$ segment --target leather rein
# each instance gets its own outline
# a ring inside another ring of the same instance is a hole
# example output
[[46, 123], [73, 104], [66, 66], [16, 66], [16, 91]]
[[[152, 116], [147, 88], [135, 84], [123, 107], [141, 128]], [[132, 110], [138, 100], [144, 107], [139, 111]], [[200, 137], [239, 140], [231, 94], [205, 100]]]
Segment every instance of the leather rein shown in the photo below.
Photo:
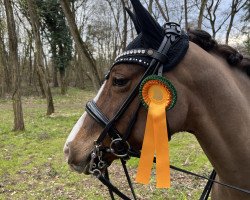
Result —
[[[98, 178], [103, 184], [107, 186], [112, 200], [115, 200], [114, 193], [123, 199], [130, 200], [130, 198], [122, 192], [110, 182], [108, 172], [108, 164], [104, 158], [104, 154], [114, 154], [118, 159], [119, 157], [130, 188], [132, 193], [133, 199], [137, 200], [133, 187], [126, 165], [126, 161], [133, 157], [140, 158], [140, 151], [133, 149], [128, 142], [131, 131], [137, 119], [138, 112], [141, 105], [139, 104], [128, 124], [127, 129], [123, 135], [116, 129], [114, 125], [124, 113], [133, 100], [138, 94], [139, 87], [142, 81], [148, 76], [154, 74], [162, 75], [162, 66], [165, 61], [166, 63], [167, 56], [166, 56], [172, 44], [179, 40], [182, 34], [184, 34], [177, 23], [167, 23], [165, 26], [165, 36], [158, 50], [150, 52], [152, 59], [151, 63], [144, 63], [148, 66], [140, 81], [135, 87], [112, 119], [110, 119], [101, 111], [93, 100], [86, 104], [86, 112], [97, 122], [104, 128], [99, 137], [94, 143], [94, 147], [91, 154], [89, 173]], [[233, 186], [215, 181], [216, 172], [213, 170], [209, 178], [184, 170], [170, 165], [170, 168], [175, 170], [207, 180], [207, 183], [199, 200], [207, 200], [214, 182], [221, 185], [246, 193], [250, 194], [250, 190], [246, 190]], [[102, 143], [108, 135], [111, 140], [109, 147], [102, 146]], [[141, 50], [139, 51], [132, 51], [131, 54], [146, 53], [148, 50]], [[118, 58], [118, 62], [122, 61], [126, 61], [124, 57]], [[109, 72], [105, 79], [109, 79]]]

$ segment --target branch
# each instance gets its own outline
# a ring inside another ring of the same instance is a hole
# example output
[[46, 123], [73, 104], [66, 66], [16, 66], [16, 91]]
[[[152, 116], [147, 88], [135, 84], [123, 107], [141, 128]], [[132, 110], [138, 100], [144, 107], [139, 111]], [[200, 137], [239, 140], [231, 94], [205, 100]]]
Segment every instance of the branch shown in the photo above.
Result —
[[160, 12], [166, 22], [170, 21], [169, 20], [169, 19], [165, 14], [162, 7], [159, 2], [159, 0], [155, 0], [155, 1]]

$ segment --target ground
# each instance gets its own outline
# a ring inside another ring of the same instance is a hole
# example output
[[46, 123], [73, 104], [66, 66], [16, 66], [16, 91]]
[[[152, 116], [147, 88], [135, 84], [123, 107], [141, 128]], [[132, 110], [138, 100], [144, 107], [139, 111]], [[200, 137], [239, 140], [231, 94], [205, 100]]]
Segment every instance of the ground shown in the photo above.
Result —
[[[75, 173], [70, 170], [65, 161], [62, 149], [65, 141], [71, 129], [84, 111], [84, 106], [87, 100], [93, 99], [94, 93], [90, 90], [81, 90], [70, 88], [67, 95], [63, 96], [59, 94], [59, 89], [54, 89], [53, 91], [56, 113], [51, 116], [46, 116], [46, 100], [38, 97], [23, 97], [23, 106], [26, 130], [23, 132], [12, 132], [13, 118], [12, 104], [10, 99], [0, 99], [0, 199], [22, 200], [23, 199], [49, 199], [72, 199], [84, 200], [109, 199], [107, 189], [97, 180], [93, 177]], [[134, 184], [138, 199], [149, 200], [172, 199], [170, 200], [198, 199], [205, 184], [205, 181], [171, 170], [171, 183], [172, 185], [170, 189], [156, 189], [154, 177], [149, 185]], [[170, 143], [170, 152], [171, 164], [204, 175], [208, 176], [211, 171], [211, 166], [196, 140], [191, 134], [185, 133], [179, 133], [174, 135]], [[125, 193], [129, 194], [129, 190], [119, 162], [114, 162], [110, 168], [111, 178], [112, 182]], [[133, 180], [137, 169], [138, 159], [133, 159], [128, 162], [129, 171]]]

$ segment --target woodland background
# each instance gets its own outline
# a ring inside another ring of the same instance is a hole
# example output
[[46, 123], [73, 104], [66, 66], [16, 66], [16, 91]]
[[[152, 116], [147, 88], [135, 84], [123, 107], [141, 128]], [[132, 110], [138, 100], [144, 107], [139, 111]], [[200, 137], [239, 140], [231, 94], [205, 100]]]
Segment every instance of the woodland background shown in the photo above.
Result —
[[[14, 114], [14, 123], [13, 130], [24, 130], [24, 125], [21, 96], [37, 95], [46, 100], [47, 104], [47, 116], [55, 112], [51, 88], [60, 87], [62, 96], [66, 94], [68, 86], [83, 89], [87, 87], [98, 90], [105, 73], [117, 55], [123, 51], [128, 43], [136, 36], [133, 25], [124, 9], [125, 7], [132, 8], [128, 0], [36, 0], [2, 0], [0, 4], [0, 98], [12, 98]], [[203, 29], [211, 33], [213, 37], [221, 43], [230, 44], [245, 54], [249, 54], [250, 50], [249, 19], [250, 2], [246, 0], [188, 0], [178, 1], [156, 0], [141, 0], [161, 25], [166, 21], [173, 21], [181, 24], [184, 29], [193, 28]]]
[[[108, 199], [108, 191], [96, 180], [90, 177], [71, 172], [65, 160], [62, 150], [66, 139], [70, 131], [83, 112], [85, 103], [94, 97], [102, 82], [104, 75], [112, 64], [115, 57], [123, 51], [127, 45], [136, 35], [133, 25], [124, 9], [125, 7], [132, 8], [129, 0], [0, 0], [0, 167], [0, 199], [35, 199]], [[180, 23], [184, 29], [197, 28], [208, 31], [219, 43], [228, 44], [239, 50], [243, 55], [250, 56], [250, 0], [184, 0], [180, 1], [160, 0], [140, 0], [161, 25], [168, 20]], [[155, 179], [147, 187], [135, 183], [136, 193], [139, 199], [147, 200], [174, 199], [198, 199], [206, 182], [171, 170], [171, 188], [167, 190], [155, 190]], [[196, 140], [190, 133], [175, 134], [170, 143], [170, 162], [174, 165], [203, 175], [208, 176], [212, 168], [210, 164]], [[111, 167], [111, 180], [128, 195], [129, 191], [120, 165], [114, 162]], [[138, 159], [131, 159], [128, 163], [129, 173], [134, 177], [138, 163]]]

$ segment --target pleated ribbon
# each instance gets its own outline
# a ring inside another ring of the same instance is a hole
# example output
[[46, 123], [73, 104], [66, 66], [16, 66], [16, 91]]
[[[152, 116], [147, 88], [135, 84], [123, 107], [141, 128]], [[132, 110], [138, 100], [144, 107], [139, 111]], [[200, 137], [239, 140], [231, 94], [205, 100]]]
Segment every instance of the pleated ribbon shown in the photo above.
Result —
[[146, 124], [144, 137], [138, 169], [136, 177], [136, 182], [144, 184], [148, 184], [150, 180], [151, 171], [153, 164], [154, 155], [156, 155], [156, 188], [170, 188], [170, 170], [169, 153], [168, 136], [166, 118], [166, 109], [171, 103], [172, 98], [171, 91], [164, 85], [155, 80], [147, 81], [143, 87], [142, 92], [143, 99], [147, 103], [148, 107], [148, 111]]

